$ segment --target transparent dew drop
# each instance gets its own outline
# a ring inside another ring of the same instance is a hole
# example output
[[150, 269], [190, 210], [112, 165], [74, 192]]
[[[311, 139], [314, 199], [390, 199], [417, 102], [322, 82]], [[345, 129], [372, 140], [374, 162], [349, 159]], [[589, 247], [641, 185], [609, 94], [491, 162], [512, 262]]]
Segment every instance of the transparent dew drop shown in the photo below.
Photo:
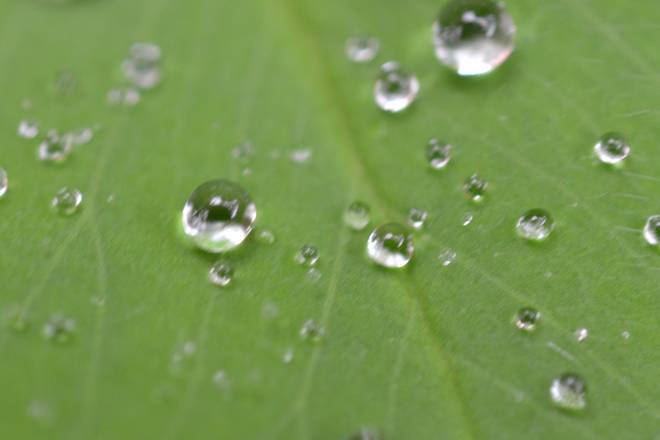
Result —
[[300, 331], [300, 334], [302, 338], [315, 342], [319, 342], [322, 340], [325, 329], [321, 325], [316, 323], [313, 319], [308, 319], [303, 325]]
[[414, 250], [413, 236], [409, 234], [404, 226], [396, 223], [389, 223], [378, 227], [373, 231], [368, 240], [367, 245], [367, 253], [372, 260], [383, 267], [392, 268], [399, 268], [404, 266], [411, 260]]
[[488, 182], [483, 179], [477, 174], [472, 174], [465, 182], [463, 186], [464, 193], [472, 200], [476, 202], [482, 200], [486, 193], [488, 186]]
[[232, 266], [229, 261], [225, 259], [221, 259], [215, 263], [212, 267], [209, 272], [209, 277], [211, 282], [219, 286], [225, 286], [231, 282], [234, 274], [234, 270]]
[[271, 230], [262, 230], [258, 235], [259, 241], [264, 244], [268, 244], [269, 245], [274, 243], [275, 241], [275, 237]]
[[3, 326], [14, 332], [19, 333], [26, 331], [29, 325], [29, 319], [27, 310], [23, 307], [19, 305], [14, 305], [3, 311], [2, 321]]
[[362, 230], [369, 224], [370, 220], [370, 209], [368, 205], [363, 202], [357, 201], [350, 204], [344, 214], [344, 221], [348, 227], [354, 230]]
[[79, 84], [78, 77], [74, 74], [70, 72], [62, 72], [59, 76], [57, 82], [57, 87], [60, 93], [64, 95], [72, 95], [77, 92]]
[[56, 420], [55, 413], [50, 403], [42, 400], [35, 400], [30, 403], [27, 409], [27, 414], [34, 422], [43, 427], [48, 427], [52, 425]]
[[575, 338], [576, 338], [577, 342], [581, 342], [585, 340], [588, 336], [588, 329], [584, 328], [579, 328], [581, 329], [576, 330], [574, 334]]
[[67, 135], [60, 135], [57, 130], [50, 130], [39, 146], [39, 159], [43, 161], [52, 162], [63, 162], [71, 152], [73, 143], [71, 136]]
[[322, 274], [319, 270], [315, 268], [311, 268], [307, 273], [307, 278], [310, 282], [314, 283], [318, 282], [321, 278]]
[[449, 163], [450, 159], [450, 152], [451, 146], [448, 144], [437, 139], [431, 139], [427, 145], [426, 150], [426, 158], [428, 161], [431, 168], [436, 169], [440, 169], [445, 167]]
[[161, 50], [156, 44], [150, 43], [134, 43], [129, 50], [129, 57], [136, 63], [137, 67], [151, 66], [159, 61], [162, 55]]
[[0, 168], [0, 197], [1, 197], [7, 192], [8, 186], [8, 176], [6, 171], [2, 168]]
[[319, 250], [313, 244], [307, 243], [302, 246], [298, 251], [295, 258], [298, 263], [305, 266], [312, 266], [316, 263], [319, 258], [320, 254]]
[[473, 219], [473, 215], [470, 213], [465, 213], [462, 218], [462, 224], [463, 226], [467, 226], [471, 223]]
[[225, 391], [231, 388], [232, 384], [231, 380], [227, 374], [224, 370], [217, 370], [214, 374], [212, 378], [213, 384], [221, 390]]
[[38, 124], [36, 121], [26, 119], [20, 122], [18, 128], [18, 135], [23, 138], [28, 139], [32, 139], [36, 137], [39, 133]]
[[78, 189], [65, 187], [58, 191], [52, 201], [52, 207], [57, 213], [65, 215], [70, 215], [76, 212], [82, 201], [83, 196]]
[[415, 75], [404, 69], [396, 62], [390, 61], [381, 67], [380, 74], [375, 84], [374, 94], [377, 105], [383, 110], [394, 113], [402, 111], [410, 105], [415, 99], [420, 87], [419, 82]]
[[250, 142], [245, 142], [242, 144], [237, 146], [232, 149], [232, 157], [237, 160], [245, 164], [249, 162], [252, 158], [254, 156], [255, 152], [254, 148]]
[[651, 245], [656, 246], [660, 244], [660, 215], [655, 215], [650, 217], [649, 217], [643, 229], [643, 234], [645, 241]]
[[136, 105], [140, 100], [141, 96], [140, 91], [134, 88], [130, 87], [131, 88], [118, 88], [110, 90], [107, 95], [107, 102], [112, 105], [123, 105], [127, 107], [131, 107]]
[[216, 180], [207, 182], [195, 189], [183, 209], [182, 222], [186, 233], [199, 248], [209, 252], [218, 253], [230, 250], [242, 243], [251, 231], [257, 215], [256, 206], [245, 189], [236, 183], [225, 180]]
[[536, 309], [529, 307], [525, 307], [520, 309], [516, 317], [515, 325], [520, 329], [526, 331], [532, 331], [540, 319], [542, 315]]
[[520, 217], [516, 225], [516, 232], [518, 236], [524, 239], [532, 241], [538, 241], [543, 239], [550, 235], [554, 228], [555, 224], [553, 219], [549, 212], [539, 208], [536, 208], [528, 211]]
[[444, 248], [439, 255], [439, 258], [443, 266], [448, 266], [453, 263], [457, 256], [456, 252], [449, 248]]
[[72, 319], [58, 313], [51, 316], [43, 328], [43, 334], [45, 338], [59, 344], [67, 344], [72, 340], [75, 327], [75, 321]]
[[85, 127], [81, 127], [67, 134], [71, 137], [71, 139], [74, 145], [83, 145], [91, 141], [93, 134], [93, 130], [89, 128]]
[[360, 432], [349, 437], [348, 436], [348, 440], [382, 440], [382, 438], [376, 430], [368, 428], [363, 428]]
[[629, 339], [630, 337], [630, 333], [626, 331], [625, 331], [620, 335], [625, 339]]
[[286, 350], [283, 356], [283, 362], [286, 364], [288, 364], [292, 362], [294, 355], [293, 349], [290, 349], [290, 348]]
[[427, 216], [427, 211], [422, 208], [416, 207], [409, 211], [407, 219], [407, 223], [412, 227], [416, 229], [421, 228], [426, 220]]
[[158, 63], [161, 57], [161, 50], [157, 45], [150, 43], [135, 43], [129, 51], [129, 57], [122, 62], [122, 69], [127, 79], [136, 86], [142, 89], [150, 89], [156, 87], [162, 81], [162, 73]]
[[586, 406], [586, 395], [587, 389], [585, 381], [578, 375], [569, 373], [553, 379], [550, 389], [550, 396], [553, 403], [561, 408], [571, 410], [583, 410]]
[[378, 38], [363, 36], [357, 36], [348, 39], [346, 43], [346, 56], [352, 61], [359, 63], [363, 63], [371, 61], [377, 56], [380, 45]]
[[289, 155], [290, 158], [293, 162], [301, 164], [309, 162], [313, 154], [311, 149], [308, 148], [304, 149], [295, 150], [291, 151]]
[[599, 160], [608, 164], [615, 164], [624, 160], [630, 154], [630, 147], [628, 141], [625, 136], [617, 132], [609, 132], [602, 136], [596, 144], [594, 148]]
[[485, 74], [491, 72], [506, 60], [514, 49], [515, 26], [510, 16], [506, 11], [503, 3], [498, 3], [488, 0], [454, 0], [444, 7], [433, 27], [433, 39], [436, 57], [446, 66], [464, 76]]

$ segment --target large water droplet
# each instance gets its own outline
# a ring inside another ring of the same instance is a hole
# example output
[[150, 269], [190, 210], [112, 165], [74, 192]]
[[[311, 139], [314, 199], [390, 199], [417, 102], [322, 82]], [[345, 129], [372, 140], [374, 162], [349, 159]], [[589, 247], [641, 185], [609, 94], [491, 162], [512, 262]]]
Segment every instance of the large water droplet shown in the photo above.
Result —
[[431, 139], [426, 148], [426, 157], [428, 161], [431, 168], [438, 169], [444, 168], [450, 160], [450, 152], [451, 146], [448, 144], [437, 139]]
[[325, 330], [321, 325], [316, 323], [313, 319], [310, 319], [303, 324], [300, 333], [301, 337], [305, 339], [311, 340], [315, 342], [321, 342]]
[[414, 250], [413, 236], [409, 234], [404, 226], [396, 223], [388, 223], [375, 229], [370, 236], [367, 243], [367, 252], [370, 258], [379, 265], [389, 268], [399, 268], [404, 266], [411, 260]]
[[357, 36], [348, 39], [346, 43], [346, 53], [348, 58], [353, 61], [361, 63], [370, 61], [374, 59], [378, 53], [380, 44], [378, 39], [376, 38], [364, 36]]
[[296, 255], [296, 260], [299, 264], [307, 266], [312, 266], [316, 263], [320, 256], [320, 253], [318, 249], [315, 245], [308, 243], [300, 247]]
[[424, 208], [415, 207], [410, 210], [407, 218], [407, 222], [412, 228], [418, 229], [422, 227], [427, 217], [427, 212]]
[[463, 189], [465, 193], [471, 200], [476, 201], [481, 200], [484, 196], [487, 190], [488, 186], [488, 182], [477, 175], [479, 174], [474, 174], [468, 178], [463, 185]]
[[129, 57], [122, 62], [122, 69], [127, 79], [133, 83], [134, 85], [143, 89], [150, 89], [156, 86], [161, 82], [162, 74], [160, 67], [158, 65], [161, 55], [161, 50], [157, 45], [150, 43], [136, 43], [131, 48], [129, 52]]
[[551, 215], [547, 211], [537, 208], [528, 211], [520, 217], [516, 225], [516, 232], [519, 237], [528, 240], [538, 241], [543, 239], [549, 235], [553, 231], [555, 224]]
[[445, 65], [454, 70], [460, 75], [476, 75], [488, 73], [504, 62], [514, 49], [515, 26], [511, 18], [504, 8], [503, 3], [495, 3], [489, 0], [454, 0], [443, 8], [433, 28], [433, 39], [437, 58]]
[[70, 342], [73, 336], [73, 333], [75, 329], [75, 322], [73, 319], [69, 318], [62, 314], [54, 314], [49, 318], [48, 322], [44, 325], [43, 334], [45, 338], [60, 344], [65, 344]]
[[553, 403], [562, 408], [573, 410], [579, 410], [585, 408], [586, 404], [586, 392], [587, 390], [585, 381], [579, 375], [573, 374], [565, 374], [554, 379], [550, 388], [550, 395]]
[[350, 204], [347, 209], [344, 215], [344, 220], [347, 225], [352, 229], [357, 230], [361, 230], [365, 228], [370, 221], [370, 209], [368, 205], [363, 202], [357, 201]]
[[660, 244], [660, 215], [655, 215], [648, 218], [643, 230], [643, 235], [646, 241], [651, 245], [655, 246]]
[[18, 128], [18, 135], [26, 139], [32, 139], [36, 137], [39, 133], [38, 124], [36, 121], [26, 119], [20, 122]]
[[71, 136], [67, 135], [60, 135], [57, 130], [50, 130], [39, 146], [39, 159], [43, 161], [58, 162], [62, 162], [70, 154], [73, 143]]
[[415, 75], [404, 69], [396, 62], [391, 61], [383, 65], [375, 85], [375, 100], [378, 106], [385, 111], [394, 112], [398, 112], [403, 110], [409, 106], [415, 99], [419, 90], [419, 82]]
[[196, 245], [204, 250], [215, 253], [227, 251], [237, 246], [245, 240], [251, 230], [257, 215], [256, 206], [247, 191], [238, 184], [225, 180], [215, 180], [203, 184], [192, 193], [183, 210], [182, 222], [187, 235], [191, 237]]
[[533, 330], [540, 319], [542, 315], [536, 309], [529, 307], [525, 307], [520, 309], [516, 317], [515, 323], [518, 328], [522, 330], [529, 331]]
[[227, 259], [221, 259], [214, 264], [210, 270], [209, 275], [211, 282], [217, 285], [221, 286], [225, 286], [230, 283], [232, 279], [234, 274], [234, 270], [232, 266]]
[[8, 186], [8, 176], [6, 171], [2, 168], [0, 168], [0, 197], [1, 197], [7, 192]]
[[625, 136], [620, 133], [614, 132], [609, 132], [602, 136], [595, 146], [594, 148], [598, 157], [602, 162], [610, 164], [615, 164], [620, 162], [628, 156], [630, 152], [630, 147]]
[[65, 187], [58, 191], [52, 201], [52, 206], [55, 211], [61, 214], [68, 215], [75, 213], [82, 201], [83, 196], [78, 189]]

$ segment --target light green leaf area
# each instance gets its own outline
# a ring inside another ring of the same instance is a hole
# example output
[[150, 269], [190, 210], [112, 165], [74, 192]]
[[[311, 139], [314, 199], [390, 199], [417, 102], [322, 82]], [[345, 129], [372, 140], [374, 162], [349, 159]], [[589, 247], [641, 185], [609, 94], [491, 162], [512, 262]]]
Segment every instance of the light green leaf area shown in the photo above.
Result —
[[[612, 0], [510, 0], [507, 6], [518, 27], [516, 51], [500, 69], [485, 78], [460, 78], [443, 68], [432, 53], [431, 26], [443, 2], [376, 0], [85, 0], [63, 5], [24, 0], [0, 1], [0, 165], [9, 173], [10, 189], [0, 201], [0, 308], [5, 323], [0, 333], [0, 439], [302, 439], [343, 439], [369, 426], [388, 439], [654, 439], [660, 434], [659, 323], [660, 254], [643, 241], [641, 230], [648, 216], [660, 213], [657, 197], [660, 180], [660, 56], [657, 48], [660, 2]], [[237, 181], [250, 192], [259, 209], [254, 233], [227, 258], [236, 266], [235, 279], [225, 289], [210, 284], [207, 271], [218, 257], [194, 249], [182, 232], [180, 215], [189, 194], [202, 183], [219, 177]], [[132, 44], [140, 41], [156, 42], [163, 50], [163, 83], [131, 108], [107, 105], [107, 91], [123, 84], [119, 66]], [[374, 226], [391, 221], [403, 223], [411, 206], [424, 206], [430, 215], [424, 229], [414, 232], [415, 256], [402, 271], [379, 268], [366, 257], [365, 244]], [[23, 118], [39, 120], [41, 131], [99, 125], [91, 142], [75, 149], [66, 164], [52, 166], [37, 160], [38, 139], [24, 140], [15, 131]], [[380, 64], [395, 59], [416, 73], [422, 86], [416, 103], [400, 114], [385, 114], [373, 102], [373, 84]], [[587, 409], [573, 414], [554, 407], [547, 392], [553, 378], [568, 371], [582, 375], [588, 383]], [[546, 242], [531, 244], [515, 237], [517, 217], [536, 206], [549, 210], [558, 222]], [[623, 168], [606, 167], [595, 158], [592, 147], [602, 134], [613, 129], [626, 133], [633, 149]], [[374, 63], [354, 64], [345, 57], [345, 39], [363, 33], [379, 37], [382, 49]], [[62, 186], [78, 187], [84, 196], [80, 211], [69, 218], [55, 215], [50, 200]], [[452, 160], [444, 170], [431, 171], [424, 157], [425, 144], [434, 136], [453, 144]], [[44, 339], [43, 326], [58, 311], [74, 320], [76, 328], [68, 345]], [[372, 224], [360, 233], [348, 229], [341, 220], [346, 206], [359, 199], [372, 206]], [[316, 283], [293, 260], [298, 247], [309, 242], [320, 248]], [[462, 181], [477, 171], [490, 183], [484, 203], [471, 204], [462, 192]], [[511, 319], [522, 306], [533, 306], [543, 313], [535, 332], [518, 331]], [[80, 82], [74, 96], [61, 96], [56, 87], [59, 72], [74, 72]], [[302, 339], [298, 331], [309, 318], [325, 326], [320, 344]], [[233, 147], [250, 140], [256, 152], [247, 165], [231, 157]], [[17, 311], [26, 313], [28, 326], [22, 333], [9, 329]], [[304, 164], [290, 159], [294, 151], [309, 149], [311, 156]], [[256, 237], [263, 230], [273, 231], [275, 243], [265, 245]], [[458, 255], [448, 267], [439, 256], [447, 247]], [[586, 327], [590, 336], [579, 344], [572, 333]], [[466, 212], [475, 218], [463, 227]]]

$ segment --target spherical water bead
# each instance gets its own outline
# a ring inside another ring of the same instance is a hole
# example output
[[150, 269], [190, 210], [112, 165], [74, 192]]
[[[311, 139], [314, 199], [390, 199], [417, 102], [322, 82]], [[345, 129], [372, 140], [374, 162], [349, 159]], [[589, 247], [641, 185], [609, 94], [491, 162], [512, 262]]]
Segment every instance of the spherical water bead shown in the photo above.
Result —
[[602, 136], [595, 146], [594, 148], [599, 159], [603, 162], [609, 164], [615, 164], [624, 160], [630, 154], [630, 147], [625, 136], [620, 133], [614, 132], [609, 132]]
[[471, 223], [473, 219], [473, 215], [470, 213], [465, 213], [462, 217], [462, 224], [463, 226], [467, 226]]
[[7, 192], [8, 186], [8, 177], [6, 171], [2, 168], [0, 168], [0, 197], [1, 197]]
[[36, 137], [39, 133], [38, 124], [36, 121], [28, 120], [24, 120], [19, 123], [18, 129], [18, 133], [20, 137], [27, 139], [32, 139]]
[[214, 264], [210, 270], [209, 275], [211, 282], [217, 285], [221, 286], [225, 286], [230, 283], [232, 279], [234, 274], [234, 270], [230, 263], [226, 259], [221, 259]]
[[504, 62], [512, 52], [514, 48], [515, 26], [510, 16], [504, 8], [503, 3], [498, 3], [488, 0], [454, 0], [443, 8], [433, 27], [433, 39], [436, 57], [445, 65], [463, 76], [484, 74], [490, 72]]
[[537, 208], [528, 211], [520, 217], [516, 225], [516, 232], [519, 237], [527, 240], [538, 241], [544, 239], [553, 231], [555, 224], [551, 215], [547, 211]]
[[72, 95], [77, 92], [78, 88], [78, 77], [74, 74], [70, 72], [63, 72], [59, 75], [57, 83], [57, 87], [60, 93], [64, 95]]
[[346, 43], [346, 54], [349, 59], [355, 62], [361, 63], [368, 62], [374, 59], [378, 53], [380, 43], [378, 39], [376, 38], [364, 36], [356, 36], [348, 39]]
[[414, 245], [413, 238], [402, 225], [395, 223], [388, 223], [375, 229], [370, 236], [367, 243], [367, 252], [370, 258], [379, 265], [389, 268], [399, 268], [404, 266], [411, 260], [414, 250]]
[[435, 169], [439, 169], [443, 168], [447, 165], [450, 160], [450, 152], [451, 146], [448, 144], [437, 139], [432, 139], [428, 144], [426, 148], [426, 157], [428, 161], [431, 168]]
[[258, 238], [261, 243], [266, 244], [273, 244], [275, 241], [275, 237], [271, 230], [263, 230], [258, 234]]
[[533, 308], [529, 307], [525, 307], [520, 309], [516, 317], [515, 323], [518, 328], [522, 330], [529, 331], [533, 330], [540, 319], [542, 314]]
[[660, 215], [655, 215], [648, 218], [643, 230], [643, 234], [646, 241], [651, 245], [655, 246], [660, 244]]
[[415, 207], [417, 208], [412, 208], [409, 212], [407, 219], [408, 224], [413, 228], [418, 229], [422, 227], [427, 217], [427, 211], [421, 208]]
[[52, 202], [53, 209], [57, 212], [64, 215], [70, 215], [75, 213], [82, 201], [83, 196], [78, 189], [65, 187], [58, 191]]
[[320, 342], [322, 339], [325, 330], [324, 327], [316, 323], [313, 319], [309, 319], [309, 320], [305, 322], [300, 331], [300, 335], [304, 338], [316, 342]]
[[588, 336], [588, 329], [584, 328], [582, 328], [575, 331], [574, 335], [577, 341], [577, 342], [581, 342], [585, 340]]
[[245, 189], [236, 183], [225, 180], [213, 180], [205, 183], [197, 188], [192, 194], [183, 209], [182, 222], [186, 233], [198, 247], [209, 252], [218, 253], [228, 251], [243, 242], [250, 232], [257, 216], [256, 206]]
[[398, 63], [392, 61], [383, 65], [375, 85], [375, 100], [378, 106], [383, 110], [394, 113], [402, 111], [410, 105], [415, 99], [419, 90], [419, 82], [415, 75], [400, 67]]
[[444, 248], [440, 254], [439, 253], [439, 258], [443, 266], [448, 266], [453, 263], [457, 256], [456, 252], [449, 248]]
[[47, 339], [60, 344], [65, 344], [71, 341], [75, 327], [75, 321], [61, 314], [53, 314], [43, 328], [43, 336]]
[[107, 100], [109, 104], [113, 105], [117, 105], [122, 104], [127, 107], [131, 107], [136, 105], [140, 100], [141, 96], [140, 91], [134, 88], [127, 88], [123, 89], [113, 89], [108, 92], [107, 96]]
[[576, 410], [584, 409], [586, 405], [586, 395], [587, 389], [585, 381], [579, 375], [573, 374], [565, 374], [554, 379], [550, 388], [550, 396], [554, 404], [563, 409]]
[[312, 266], [316, 263], [320, 256], [318, 248], [312, 244], [307, 244], [301, 246], [296, 255], [296, 261], [300, 264], [306, 266]]
[[83, 145], [91, 141], [93, 134], [93, 130], [86, 127], [82, 127], [65, 134], [71, 137], [73, 144], [78, 145]]
[[73, 142], [71, 136], [67, 135], [63, 135], [61, 136], [57, 130], [52, 130], [47, 133], [45, 138], [41, 143], [39, 147], [39, 159], [43, 161], [56, 162], [61, 162], [71, 153]]
[[463, 185], [463, 189], [465, 193], [471, 200], [476, 201], [480, 201], [484, 196], [487, 190], [488, 186], [488, 182], [480, 177], [476, 174], [474, 174], [467, 179]]
[[344, 220], [347, 225], [352, 229], [357, 230], [362, 230], [369, 224], [370, 220], [370, 209], [368, 205], [363, 202], [357, 201], [350, 204], [347, 209], [344, 215]]
[[131, 48], [129, 52], [129, 58], [122, 62], [122, 69], [127, 79], [136, 86], [143, 89], [150, 89], [158, 85], [162, 79], [161, 69], [158, 65], [161, 55], [161, 50], [157, 45], [149, 43], [136, 43]]

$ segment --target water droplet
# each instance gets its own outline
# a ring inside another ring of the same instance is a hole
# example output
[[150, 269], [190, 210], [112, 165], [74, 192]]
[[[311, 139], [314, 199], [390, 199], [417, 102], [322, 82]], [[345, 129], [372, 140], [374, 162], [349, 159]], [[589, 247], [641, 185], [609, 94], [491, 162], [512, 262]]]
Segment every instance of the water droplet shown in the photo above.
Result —
[[48, 426], [52, 425], [55, 421], [56, 417], [52, 407], [49, 403], [41, 400], [35, 400], [29, 404], [27, 410], [27, 414], [33, 421], [42, 426]]
[[292, 362], [294, 355], [293, 349], [290, 348], [286, 350], [283, 356], [283, 362], [286, 364], [288, 364]]
[[319, 281], [320, 280], [322, 276], [321, 272], [317, 269], [315, 268], [311, 268], [307, 273], [307, 278], [310, 282], [314, 283]]
[[529, 307], [525, 307], [520, 309], [516, 317], [515, 323], [518, 328], [522, 330], [529, 331], [533, 330], [540, 319], [542, 315], [536, 309]]
[[70, 154], [73, 143], [71, 136], [67, 135], [63, 135], [61, 136], [57, 130], [50, 130], [39, 146], [39, 159], [43, 161], [58, 162], [62, 162]]
[[421, 208], [415, 207], [410, 210], [407, 218], [407, 222], [412, 228], [418, 229], [422, 227], [427, 217], [427, 211]]
[[7, 192], [8, 186], [8, 176], [6, 171], [2, 168], [0, 168], [0, 197], [1, 197]]
[[468, 178], [463, 185], [463, 189], [465, 193], [471, 200], [476, 201], [480, 201], [484, 196], [487, 190], [488, 186], [488, 182], [478, 176], [478, 174], [474, 174]]
[[446, 248], [440, 253], [439, 258], [443, 266], [447, 266], [451, 264], [455, 259], [457, 254], [452, 249]]
[[225, 286], [230, 283], [232, 279], [234, 274], [234, 270], [229, 261], [225, 259], [221, 259], [214, 264], [210, 270], [209, 275], [211, 282], [217, 285], [221, 286]]
[[301, 246], [296, 255], [296, 260], [299, 264], [307, 266], [311, 266], [315, 264], [319, 258], [320, 254], [319, 250], [312, 244], [307, 244]]
[[370, 221], [370, 209], [368, 205], [363, 202], [357, 201], [350, 204], [347, 209], [344, 215], [344, 220], [347, 225], [352, 229], [357, 230], [361, 230], [365, 228]]
[[426, 157], [428, 161], [431, 168], [438, 169], [444, 168], [450, 160], [450, 152], [451, 146], [448, 144], [437, 139], [431, 139], [427, 145], [426, 150]]
[[454, 0], [443, 8], [433, 27], [433, 39], [436, 57], [446, 66], [454, 70], [460, 75], [478, 75], [490, 72], [504, 62], [514, 49], [515, 26], [510, 16], [504, 8], [503, 3], [496, 3], [489, 0]]
[[398, 63], [392, 61], [382, 65], [380, 74], [375, 84], [375, 100], [378, 106], [383, 110], [395, 113], [403, 110], [409, 106], [415, 99], [419, 90], [419, 82], [415, 75], [400, 67]]
[[112, 105], [117, 105], [122, 104], [127, 107], [131, 107], [136, 105], [140, 100], [141, 96], [140, 91], [134, 88], [116, 88], [118, 89], [113, 89], [108, 92], [107, 99], [108, 103]]
[[655, 215], [648, 218], [643, 230], [643, 235], [646, 241], [651, 245], [655, 246], [660, 244], [660, 215]]
[[28, 139], [32, 139], [36, 137], [39, 133], [38, 124], [36, 121], [26, 119], [20, 122], [18, 128], [18, 132], [19, 136]]
[[631, 338], [630, 337], [630, 333], [626, 331], [624, 331], [621, 336], [625, 339]]
[[70, 72], [63, 72], [58, 76], [57, 86], [60, 93], [66, 95], [72, 95], [77, 91], [78, 87], [78, 79], [76, 75]]
[[81, 127], [67, 134], [71, 137], [73, 144], [78, 145], [83, 145], [87, 143], [92, 140], [93, 134], [93, 130], [89, 128], [85, 127]]
[[250, 142], [244, 142], [244, 143], [232, 149], [232, 156], [237, 160], [241, 161], [243, 163], [248, 163], [252, 158], [255, 152], [254, 148]]
[[467, 213], [463, 215], [462, 220], [462, 225], [465, 226], [469, 225], [471, 223], [473, 219], [473, 215], [471, 213]]
[[122, 62], [122, 69], [126, 78], [136, 86], [143, 89], [150, 89], [158, 85], [162, 79], [162, 72], [158, 65], [161, 55], [161, 50], [157, 45], [150, 43], [136, 43], [131, 48], [129, 52], [129, 57]]
[[182, 220], [185, 232], [200, 249], [215, 253], [227, 251], [242, 243], [251, 230], [257, 215], [256, 206], [247, 191], [238, 184], [225, 180], [214, 180], [203, 184], [194, 191], [184, 207]]
[[267, 319], [272, 319], [276, 317], [279, 313], [279, 309], [278, 309], [277, 305], [271, 302], [266, 302], [262, 307], [261, 312], [263, 317]]
[[262, 230], [258, 235], [259, 240], [261, 243], [268, 244], [273, 244], [275, 241], [275, 237], [271, 230]]
[[52, 201], [52, 205], [56, 212], [66, 215], [70, 215], [75, 213], [82, 201], [82, 195], [78, 189], [65, 187], [58, 191]]
[[562, 408], [573, 410], [579, 410], [585, 408], [586, 404], [586, 394], [587, 390], [585, 381], [579, 376], [575, 374], [565, 374], [554, 379], [550, 388], [550, 395], [553, 403]]
[[182, 350], [183, 354], [187, 357], [189, 357], [195, 354], [196, 350], [196, 344], [192, 341], [188, 341], [186, 342], [185, 342], [182, 348]]
[[75, 321], [72, 319], [58, 313], [51, 316], [43, 328], [43, 336], [47, 339], [60, 344], [65, 344], [70, 342], [73, 337], [73, 333], [75, 329]]
[[363, 428], [360, 433], [350, 436], [348, 440], [381, 440], [381, 438], [377, 431], [367, 428]]
[[321, 342], [324, 332], [324, 328], [320, 325], [316, 323], [313, 319], [309, 319], [309, 320], [305, 322], [300, 331], [300, 335], [305, 339], [311, 340], [315, 342]]
[[20, 333], [24, 332], [28, 328], [29, 324], [28, 313], [26, 309], [19, 305], [13, 305], [3, 312], [2, 321], [3, 326], [15, 332]]
[[585, 340], [588, 336], [588, 329], [584, 328], [579, 328], [581, 329], [576, 330], [574, 334], [575, 338], [576, 338], [577, 342], [581, 342]]
[[537, 208], [528, 211], [520, 217], [516, 225], [516, 232], [519, 237], [527, 240], [538, 241], [544, 239], [553, 231], [555, 224], [551, 215], [547, 211]]
[[379, 265], [389, 268], [399, 268], [404, 266], [411, 260], [414, 250], [414, 245], [413, 238], [402, 225], [395, 223], [390, 223], [380, 226], [373, 231], [368, 240], [367, 245], [367, 252], [370, 258]]
[[222, 390], [228, 390], [231, 386], [231, 381], [228, 376], [224, 370], [217, 370], [214, 374], [212, 378], [212, 383]]
[[594, 148], [599, 159], [603, 162], [609, 164], [615, 164], [620, 162], [626, 158], [629, 155], [630, 149], [628, 142], [625, 136], [620, 133], [614, 132], [609, 132], [602, 136], [595, 146]]
[[355, 62], [361, 63], [368, 62], [374, 59], [378, 53], [380, 43], [377, 38], [364, 36], [357, 36], [348, 39], [346, 43], [346, 54], [349, 59]]
[[297, 163], [304, 163], [308, 162], [311, 158], [312, 157], [312, 153], [311, 149], [302, 149], [300, 150], [295, 150], [291, 152], [290, 151], [290, 156], [291, 160]]
[[24, 99], [22, 103], [22, 107], [24, 110], [28, 110], [31, 109], [32, 105], [32, 101], [29, 99]]

